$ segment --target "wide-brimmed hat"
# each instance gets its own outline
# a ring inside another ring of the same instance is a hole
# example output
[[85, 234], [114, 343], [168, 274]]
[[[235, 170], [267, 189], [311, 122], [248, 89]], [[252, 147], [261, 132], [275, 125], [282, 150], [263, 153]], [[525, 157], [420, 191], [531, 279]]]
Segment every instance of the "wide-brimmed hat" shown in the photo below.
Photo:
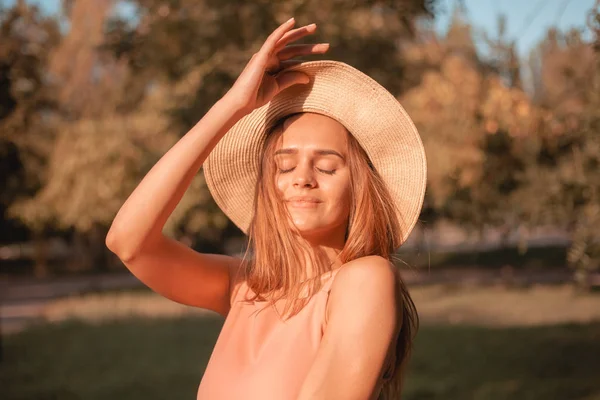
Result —
[[344, 125], [366, 152], [375, 168], [385, 182], [397, 208], [397, 214], [401, 229], [401, 236], [394, 239], [396, 248], [405, 242], [417, 221], [423, 204], [427, 178], [426, 156], [422, 142], [415, 125], [397, 99], [381, 85], [364, 73], [343, 62], [328, 60], [302, 62], [285, 70], [292, 71], [301, 71], [310, 77], [310, 83], [293, 85], [279, 93], [268, 103], [241, 118], [221, 139], [210, 153], [203, 166], [207, 186], [216, 203], [238, 228], [247, 234], [254, 212], [254, 199], [264, 141], [269, 128], [282, 117], [299, 112], [309, 112], [321, 114], [332, 118]]

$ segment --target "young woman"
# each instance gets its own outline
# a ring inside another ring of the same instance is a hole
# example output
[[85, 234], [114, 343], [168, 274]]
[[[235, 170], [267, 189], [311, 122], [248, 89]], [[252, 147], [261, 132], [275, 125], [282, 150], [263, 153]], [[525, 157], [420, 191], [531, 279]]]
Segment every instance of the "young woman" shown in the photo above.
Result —
[[[226, 319], [198, 389], [197, 399], [234, 399], [399, 399], [404, 370], [418, 323], [415, 307], [391, 259], [394, 250], [404, 242], [417, 221], [425, 193], [426, 165], [422, 143], [411, 120], [393, 96], [368, 76], [340, 61], [291, 61], [294, 56], [325, 53], [328, 45], [293, 45], [289, 43], [316, 31], [314, 24], [295, 29], [293, 18], [277, 28], [253, 56], [232, 87], [183, 138], [170, 149], [149, 172], [118, 212], [105, 242], [133, 274], [153, 290], [176, 302], [217, 311]], [[162, 228], [202, 164], [209, 190], [225, 214], [250, 238], [244, 258], [199, 253], [162, 234]]]

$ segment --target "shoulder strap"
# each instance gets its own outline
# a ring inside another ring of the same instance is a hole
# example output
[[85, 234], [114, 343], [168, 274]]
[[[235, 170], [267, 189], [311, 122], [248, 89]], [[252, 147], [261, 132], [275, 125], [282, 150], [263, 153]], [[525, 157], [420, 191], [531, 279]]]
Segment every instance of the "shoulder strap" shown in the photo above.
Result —
[[329, 296], [335, 277], [339, 271], [342, 267], [340, 267], [333, 271], [331, 275], [326, 281], [323, 285], [322, 290], [326, 292], [327, 294], [325, 304], [325, 313], [322, 325], [323, 332], [328, 322], [329, 302]]
[[330, 277], [325, 280], [325, 282], [324, 282], [321, 290], [328, 292], [330, 292], [335, 277], [341, 268], [341, 267], [338, 268], [332, 271]]

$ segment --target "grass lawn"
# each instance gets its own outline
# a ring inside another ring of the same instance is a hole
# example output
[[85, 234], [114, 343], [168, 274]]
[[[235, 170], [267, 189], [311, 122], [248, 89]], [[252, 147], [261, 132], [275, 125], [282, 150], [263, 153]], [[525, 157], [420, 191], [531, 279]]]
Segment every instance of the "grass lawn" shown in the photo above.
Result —
[[[4, 338], [0, 375], [1, 398], [6, 400], [93, 399], [195, 399], [195, 392], [223, 322], [221, 317], [188, 315], [175, 318], [134, 318], [106, 321], [96, 324], [73, 320], [37, 326]], [[510, 328], [494, 328], [442, 325], [423, 325], [417, 338], [415, 353], [408, 377], [404, 399], [487, 399], [565, 399], [600, 400], [600, 323]]]

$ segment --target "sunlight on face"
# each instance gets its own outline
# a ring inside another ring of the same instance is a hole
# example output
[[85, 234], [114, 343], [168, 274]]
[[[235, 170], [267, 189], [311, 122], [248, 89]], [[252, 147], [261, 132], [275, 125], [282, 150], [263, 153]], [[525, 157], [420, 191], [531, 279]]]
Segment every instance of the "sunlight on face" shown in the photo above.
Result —
[[[333, 119], [323, 115], [311, 113], [304, 113], [287, 119], [283, 127], [283, 132], [275, 146], [276, 184], [279, 195], [289, 211], [294, 224], [303, 235], [322, 235], [338, 234], [345, 231], [350, 211], [351, 192], [350, 183], [350, 170], [347, 164], [348, 154], [348, 133], [343, 125]], [[293, 200], [299, 196], [305, 196], [309, 199]]]

